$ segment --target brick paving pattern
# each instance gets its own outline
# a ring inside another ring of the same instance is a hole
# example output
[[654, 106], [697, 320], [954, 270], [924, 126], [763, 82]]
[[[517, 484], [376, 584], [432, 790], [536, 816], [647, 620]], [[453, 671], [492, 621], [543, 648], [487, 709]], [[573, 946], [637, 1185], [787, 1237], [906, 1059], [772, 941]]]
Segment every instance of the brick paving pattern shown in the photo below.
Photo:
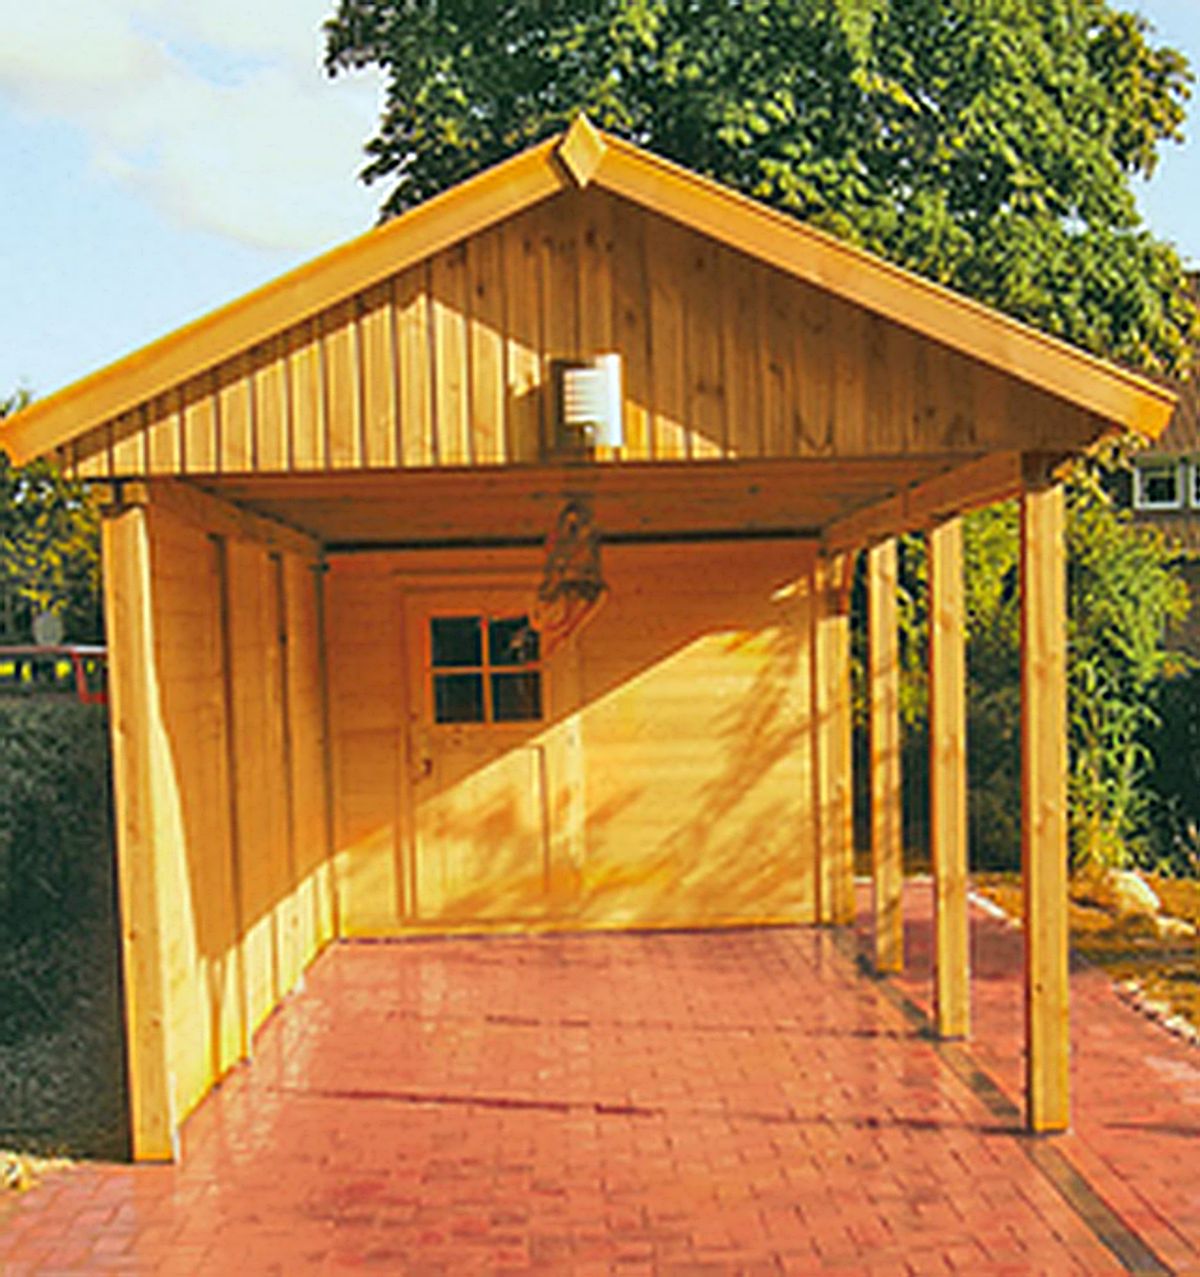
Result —
[[[1133, 1011], [1118, 998], [1107, 975], [1097, 968], [1075, 964], [1071, 980], [1073, 1123], [1071, 1134], [1054, 1138], [1053, 1144], [1091, 1186], [1173, 1271], [1200, 1273], [1200, 1050]], [[1017, 1105], [1023, 1105], [1023, 1008], [1022, 993], [1023, 937], [1019, 929], [972, 911], [972, 1057]], [[927, 884], [909, 883], [906, 898], [906, 973], [892, 982], [927, 1013], [931, 1013], [931, 894]], [[868, 915], [858, 925], [864, 942], [871, 928]]]
[[[86, 1165], [53, 1177], [0, 1214], [0, 1272], [381, 1273], [1105, 1273], [1124, 1267], [1028, 1154], [1029, 1143], [958, 1075], [898, 1003], [894, 989], [923, 998], [927, 890], [912, 889], [914, 979], [883, 985], [859, 974], [844, 938], [805, 929], [455, 940], [334, 946], [313, 965], [306, 986], [260, 1032], [253, 1066], [238, 1068], [184, 1126], [182, 1164], [172, 1167]], [[1197, 1254], [1195, 1175], [1200, 1082], [1194, 1054], [1136, 1018], [1087, 973], [1076, 977], [1080, 1133], [1061, 1141], [1097, 1190], [1175, 1268]], [[1019, 1081], [1019, 992], [1010, 934], [992, 920], [976, 918], [978, 1058], [1007, 1088]]]

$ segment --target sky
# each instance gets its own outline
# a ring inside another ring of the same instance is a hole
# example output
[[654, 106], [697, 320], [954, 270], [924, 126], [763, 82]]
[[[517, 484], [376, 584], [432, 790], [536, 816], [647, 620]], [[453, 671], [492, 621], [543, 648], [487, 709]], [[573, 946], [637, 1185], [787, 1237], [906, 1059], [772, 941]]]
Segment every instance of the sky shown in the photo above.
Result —
[[[380, 107], [380, 82], [374, 70], [330, 79], [321, 68], [322, 24], [334, 0], [0, 0], [0, 398], [21, 385], [42, 397], [370, 227], [386, 192], [356, 180]], [[1183, 147], [1167, 147], [1155, 178], [1138, 189], [1144, 215], [1155, 233], [1176, 243], [1187, 261], [1200, 263], [1200, 94], [1198, 85]], [[1200, 72], [1200, 0], [1127, 0], [1154, 24], [1158, 39], [1182, 49]]]

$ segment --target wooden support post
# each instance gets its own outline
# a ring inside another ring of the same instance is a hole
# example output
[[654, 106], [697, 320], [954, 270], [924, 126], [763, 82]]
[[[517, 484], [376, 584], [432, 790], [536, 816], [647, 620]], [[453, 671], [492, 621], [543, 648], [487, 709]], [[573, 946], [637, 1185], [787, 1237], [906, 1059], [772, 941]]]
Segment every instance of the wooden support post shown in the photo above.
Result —
[[935, 992], [937, 1031], [942, 1038], [964, 1037], [969, 1033], [970, 1013], [969, 962], [969, 928], [967, 910], [967, 811], [965, 699], [965, 631], [961, 522], [954, 518], [934, 528], [929, 535], [929, 697], [930, 827], [935, 899]]
[[148, 511], [136, 506], [106, 514], [102, 524], [102, 553], [105, 599], [123, 964], [132, 1149], [135, 1160], [173, 1160], [178, 1150], [170, 1071], [168, 996], [165, 967], [164, 916], [171, 903], [162, 899], [152, 765], [152, 729], [157, 695]]
[[902, 971], [904, 936], [902, 900], [903, 882], [901, 764], [897, 598], [897, 542], [890, 538], [868, 551], [868, 589], [871, 830], [875, 966], [878, 973]]
[[818, 837], [817, 920], [822, 924], [843, 925], [854, 921], [853, 852], [852, 716], [851, 711], [849, 651], [849, 598], [853, 559], [847, 554], [819, 561], [814, 572], [813, 709]]
[[1023, 494], [1021, 513], [1021, 577], [1022, 599], [1021, 664], [1022, 704], [1022, 861], [1025, 908], [1025, 969], [1027, 1126], [1034, 1132], [1063, 1131], [1069, 1126], [1069, 1027], [1067, 858], [1066, 597], [1063, 530], [1064, 506], [1061, 486], [1040, 486]]

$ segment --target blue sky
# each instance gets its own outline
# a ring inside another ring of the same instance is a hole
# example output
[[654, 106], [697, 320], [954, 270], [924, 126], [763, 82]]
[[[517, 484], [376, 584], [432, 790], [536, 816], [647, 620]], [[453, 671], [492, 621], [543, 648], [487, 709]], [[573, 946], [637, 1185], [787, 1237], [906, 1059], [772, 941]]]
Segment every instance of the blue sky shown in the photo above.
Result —
[[[383, 192], [357, 183], [362, 141], [372, 132], [378, 111], [378, 82], [373, 72], [331, 81], [320, 71], [321, 21], [333, 8], [330, 0], [0, 0], [5, 32], [0, 47], [0, 154], [5, 162], [0, 204], [0, 395], [21, 384], [42, 396], [371, 226]], [[1193, 100], [1186, 146], [1167, 148], [1156, 178], [1139, 192], [1143, 213], [1156, 233], [1175, 242], [1190, 262], [1200, 264], [1200, 114], [1200, 102]], [[1184, 50], [1200, 70], [1200, 0], [1134, 0], [1164, 41]]]

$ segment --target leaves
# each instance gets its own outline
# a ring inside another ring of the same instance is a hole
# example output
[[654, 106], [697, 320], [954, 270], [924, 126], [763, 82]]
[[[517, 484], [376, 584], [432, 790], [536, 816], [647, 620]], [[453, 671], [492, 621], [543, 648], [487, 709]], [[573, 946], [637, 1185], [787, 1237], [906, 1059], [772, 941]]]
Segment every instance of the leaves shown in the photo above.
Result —
[[1153, 173], [1162, 144], [1179, 139], [1192, 77], [1181, 53], [1153, 45], [1146, 21], [1100, 0], [649, 0], [602, 0], [587, 7], [559, 0], [510, 0], [486, 7], [463, 0], [342, 0], [326, 27], [326, 65], [331, 74], [375, 64], [385, 75], [386, 98], [379, 130], [367, 144], [366, 180], [392, 183], [382, 214], [392, 216], [567, 125], [581, 108], [606, 128], [1075, 343], [1152, 371], [1180, 372], [1200, 332], [1196, 307], [1186, 295], [1178, 256], [1141, 227], [1129, 179]]
[[[100, 613], [99, 526], [96, 509], [82, 486], [65, 480], [49, 462], [38, 462], [18, 469], [0, 452], [0, 642], [30, 643], [32, 618], [41, 610], [63, 616], [67, 638], [74, 642], [103, 641]], [[29, 396], [20, 392], [0, 402], [0, 419], [24, 405]]]

